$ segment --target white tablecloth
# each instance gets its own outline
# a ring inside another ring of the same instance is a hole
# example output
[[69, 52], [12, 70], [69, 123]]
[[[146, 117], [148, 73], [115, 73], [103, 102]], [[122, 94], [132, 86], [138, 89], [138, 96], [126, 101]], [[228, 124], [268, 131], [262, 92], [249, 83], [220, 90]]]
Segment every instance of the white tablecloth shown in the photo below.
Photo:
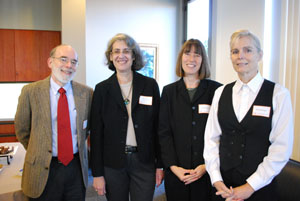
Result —
[[[9, 166], [7, 163], [7, 158], [5, 157], [0, 157], [0, 163], [4, 165], [2, 170], [0, 173], [0, 195], [13, 192], [20, 191], [21, 189], [21, 177], [20, 171], [23, 167], [25, 155], [26, 152], [23, 146], [23, 145], [18, 142], [16, 143], [0, 143], [0, 146], [14, 146], [14, 147], [18, 146], [16, 153], [13, 156], [13, 158], [9, 158], [10, 162]], [[0, 197], [0, 201], [1, 201], [1, 197]]]

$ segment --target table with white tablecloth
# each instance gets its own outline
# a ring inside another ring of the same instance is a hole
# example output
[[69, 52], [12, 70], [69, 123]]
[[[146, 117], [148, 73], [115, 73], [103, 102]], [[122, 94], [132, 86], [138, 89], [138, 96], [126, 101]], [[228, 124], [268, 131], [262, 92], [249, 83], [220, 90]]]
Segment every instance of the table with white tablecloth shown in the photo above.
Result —
[[[22, 194], [21, 189], [21, 178], [22, 178], [21, 174], [24, 162], [25, 154], [26, 152], [23, 146], [23, 145], [18, 142], [15, 143], [0, 143], [0, 146], [7, 146], [12, 147], [13, 145], [14, 149], [16, 149], [15, 153], [10, 156], [7, 156], [10, 158], [4, 157], [0, 157], [0, 162], [3, 166], [2, 170], [0, 172], [0, 201], [23, 200], [24, 195]], [[10, 164], [8, 164], [7, 159], [9, 160]]]

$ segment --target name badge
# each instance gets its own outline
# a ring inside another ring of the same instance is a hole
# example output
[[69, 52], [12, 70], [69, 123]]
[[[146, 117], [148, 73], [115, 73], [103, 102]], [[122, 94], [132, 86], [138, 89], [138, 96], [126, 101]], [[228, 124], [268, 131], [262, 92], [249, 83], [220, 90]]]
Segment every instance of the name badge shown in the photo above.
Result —
[[86, 129], [87, 127], [87, 120], [84, 120], [83, 123], [83, 129]]
[[271, 107], [267, 106], [262, 106], [254, 105], [253, 107], [252, 116], [258, 116], [265, 117], [269, 118], [270, 117], [270, 113]]
[[142, 94], [139, 98], [139, 104], [146, 105], [152, 106], [150, 105], [152, 105], [152, 101], [153, 97], [151, 96], [142, 96]]
[[204, 114], [202, 113], [207, 114], [208, 114], [210, 110], [210, 108], [211, 106], [207, 104], [199, 104], [198, 107], [198, 113], [200, 114]]

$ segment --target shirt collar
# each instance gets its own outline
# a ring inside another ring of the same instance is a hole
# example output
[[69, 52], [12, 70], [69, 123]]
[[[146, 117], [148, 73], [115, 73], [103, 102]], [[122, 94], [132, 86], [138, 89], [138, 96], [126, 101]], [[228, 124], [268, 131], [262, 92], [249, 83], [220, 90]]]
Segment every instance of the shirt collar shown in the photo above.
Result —
[[239, 93], [240, 92], [243, 85], [247, 85], [252, 92], [256, 93], [260, 88], [264, 80], [260, 73], [258, 72], [254, 78], [252, 79], [251, 80], [251, 81], [246, 84], [244, 83], [238, 78], [234, 86], [234, 89], [233, 89], [235, 93]]
[[[61, 86], [56, 83], [51, 76], [50, 81], [50, 87], [53, 93], [56, 95], [60, 92], [57, 91], [61, 88]], [[69, 82], [63, 86], [63, 89], [64, 88], [66, 92], [71, 88], [71, 82]]]

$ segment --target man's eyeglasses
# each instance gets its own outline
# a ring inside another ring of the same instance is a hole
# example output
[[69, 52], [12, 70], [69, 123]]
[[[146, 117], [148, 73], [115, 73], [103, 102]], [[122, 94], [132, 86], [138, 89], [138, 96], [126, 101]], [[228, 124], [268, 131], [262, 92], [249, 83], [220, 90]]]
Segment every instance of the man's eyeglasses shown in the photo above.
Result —
[[74, 59], [70, 59], [66, 57], [53, 57], [51, 58], [57, 59], [63, 64], [65, 65], [69, 63], [70, 61], [71, 65], [72, 66], [77, 66], [78, 64], [78, 60]]

